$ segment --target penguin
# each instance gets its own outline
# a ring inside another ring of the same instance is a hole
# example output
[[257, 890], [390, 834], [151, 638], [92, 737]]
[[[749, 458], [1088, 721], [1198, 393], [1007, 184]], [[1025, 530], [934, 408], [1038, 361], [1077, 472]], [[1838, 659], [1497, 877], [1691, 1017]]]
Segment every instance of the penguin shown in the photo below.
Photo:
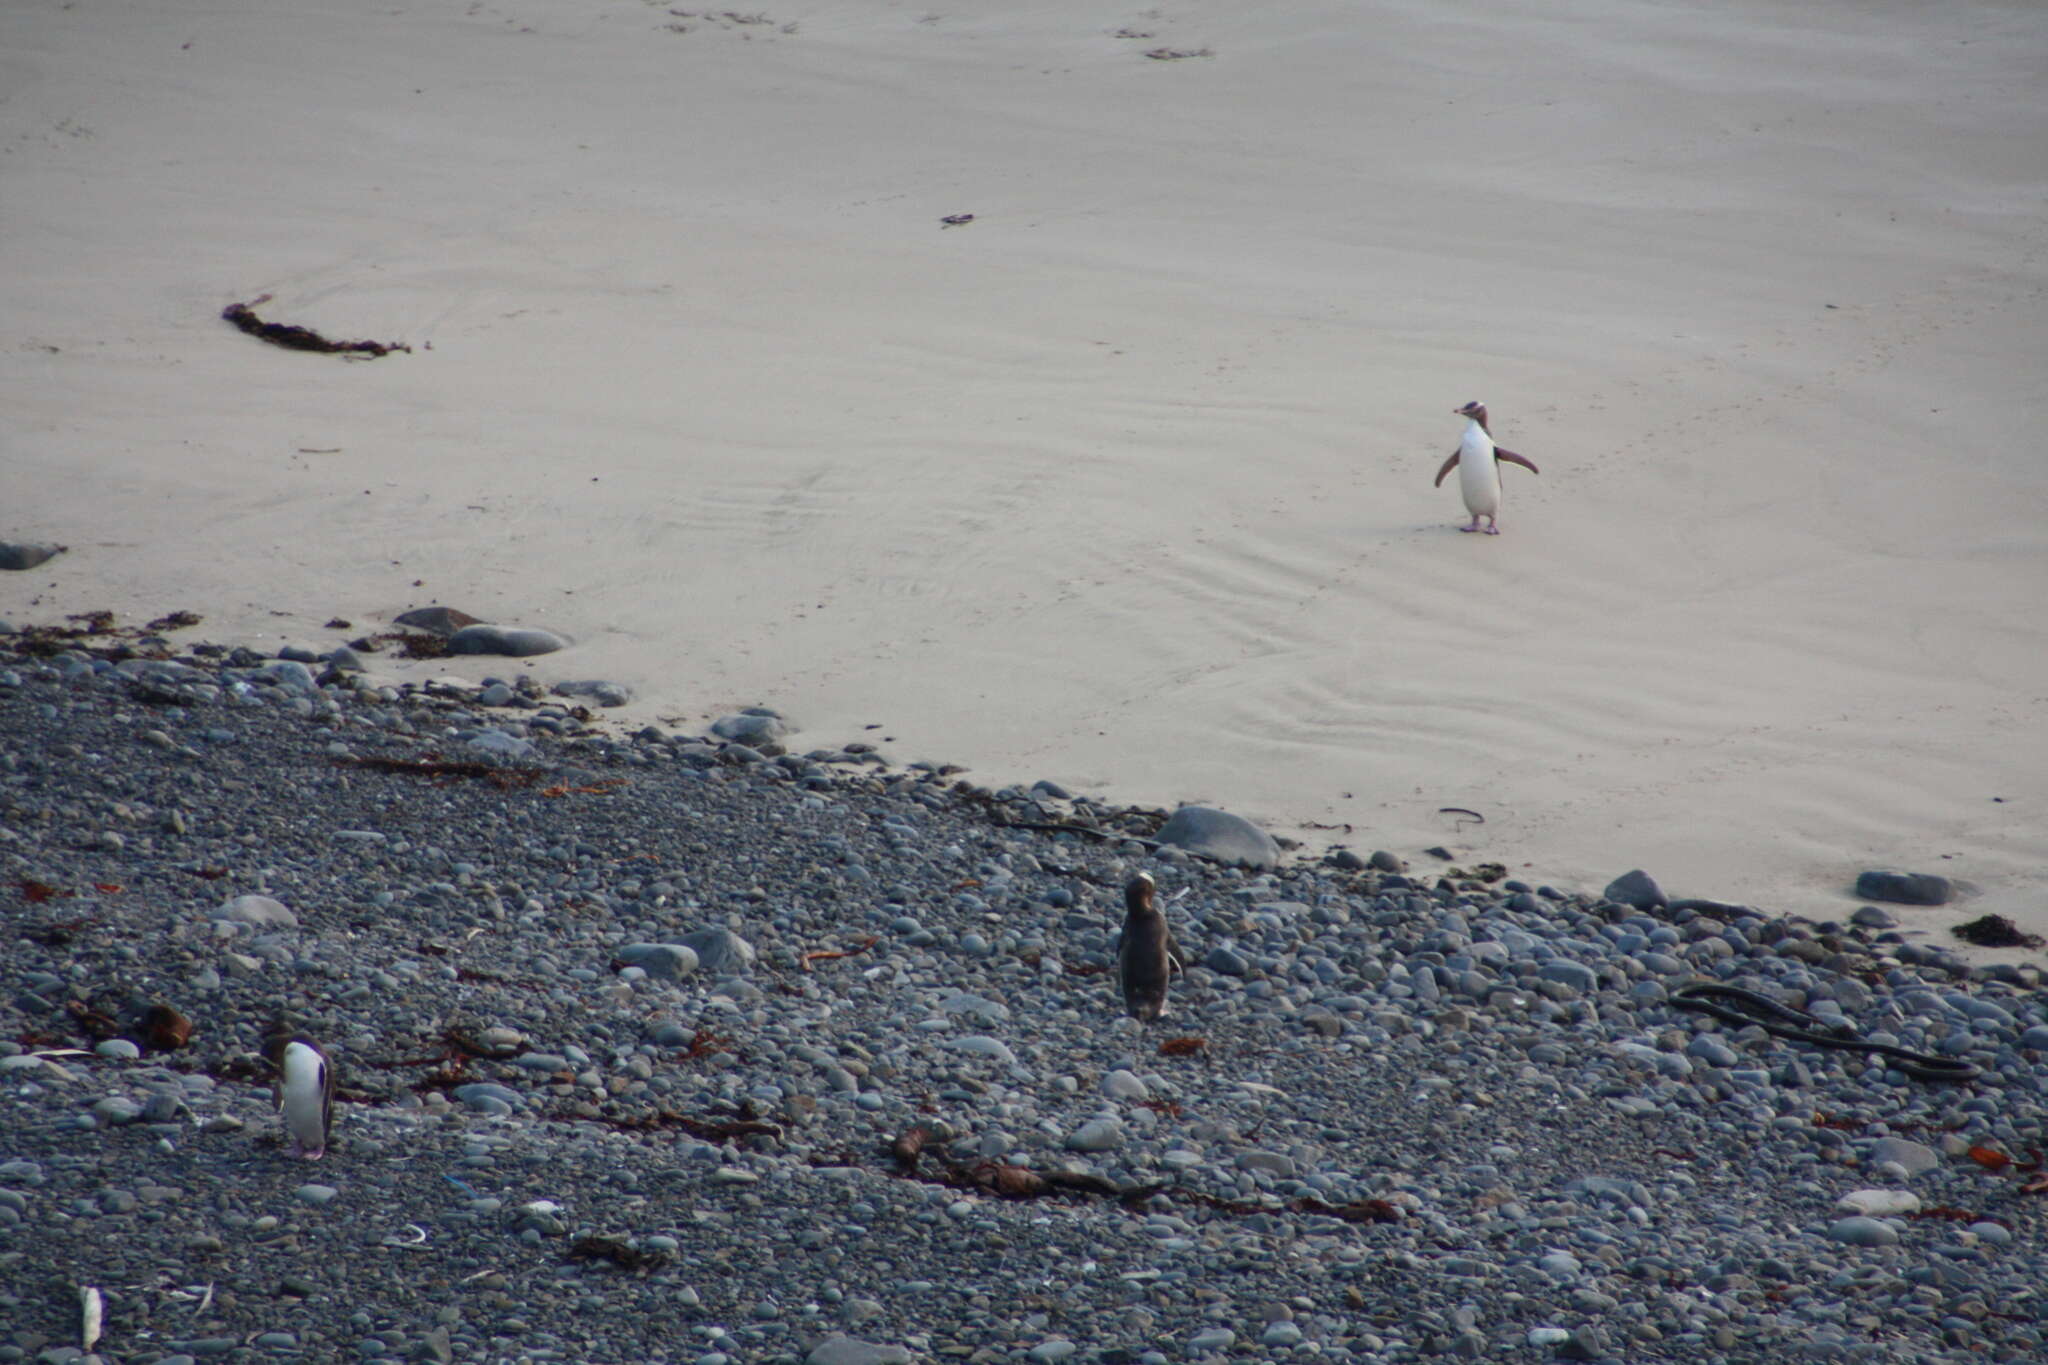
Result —
[[[1439, 469], [1434, 486], [1440, 486], [1453, 467], [1460, 470], [1460, 491], [1472, 521], [1460, 531], [1499, 535], [1497, 519], [1501, 498], [1501, 481], [1497, 461], [1510, 461], [1537, 474], [1537, 466], [1525, 457], [1495, 445], [1488, 426], [1486, 406], [1477, 399], [1454, 411], [1468, 420], [1460, 445]], [[1487, 524], [1480, 526], [1482, 516]]]
[[1123, 996], [1128, 1012], [1145, 1024], [1166, 1017], [1166, 999], [1170, 973], [1182, 965], [1180, 954], [1163, 914], [1154, 903], [1155, 881], [1148, 873], [1139, 872], [1125, 886], [1126, 916], [1118, 949], [1118, 967]]
[[300, 1034], [278, 1031], [267, 1038], [262, 1051], [280, 1078], [274, 1090], [274, 1103], [283, 1116], [286, 1129], [291, 1138], [294, 1155], [317, 1161], [322, 1157], [329, 1142], [335, 1086], [334, 1071], [324, 1051], [314, 1042]]

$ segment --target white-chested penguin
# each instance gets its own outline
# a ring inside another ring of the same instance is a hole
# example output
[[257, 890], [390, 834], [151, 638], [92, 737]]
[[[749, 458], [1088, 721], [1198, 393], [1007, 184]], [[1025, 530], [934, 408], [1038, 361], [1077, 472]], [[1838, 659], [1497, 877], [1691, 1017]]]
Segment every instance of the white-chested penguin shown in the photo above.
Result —
[[1140, 871], [1125, 886], [1126, 914], [1118, 951], [1118, 963], [1122, 993], [1129, 1014], [1147, 1024], [1166, 1016], [1169, 973], [1181, 965], [1177, 946], [1163, 914], [1154, 902], [1155, 884], [1151, 875]]
[[[1475, 400], [1454, 411], [1468, 420], [1459, 448], [1441, 466], [1434, 485], [1439, 486], [1454, 467], [1460, 471], [1460, 490], [1471, 520], [1461, 531], [1499, 534], [1497, 521], [1502, 489], [1498, 461], [1510, 461], [1536, 473], [1538, 467], [1525, 457], [1496, 445], [1492, 439], [1485, 404]], [[1487, 524], [1480, 526], [1482, 516]]]
[[323, 1155], [329, 1142], [335, 1086], [334, 1071], [323, 1049], [301, 1034], [280, 1030], [265, 1039], [263, 1052], [279, 1076], [273, 1097], [292, 1142], [294, 1155], [316, 1160]]

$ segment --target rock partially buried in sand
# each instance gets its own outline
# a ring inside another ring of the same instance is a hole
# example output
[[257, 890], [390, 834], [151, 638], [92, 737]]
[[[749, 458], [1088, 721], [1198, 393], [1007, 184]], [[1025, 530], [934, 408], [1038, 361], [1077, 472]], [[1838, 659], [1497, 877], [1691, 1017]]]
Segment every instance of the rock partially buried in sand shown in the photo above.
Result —
[[450, 654], [465, 655], [495, 655], [515, 657], [526, 657], [555, 652], [568, 646], [569, 640], [547, 630], [482, 624], [463, 626], [447, 639]]
[[1856, 882], [1856, 895], [1865, 899], [1912, 905], [1935, 906], [1947, 903], [1953, 893], [1950, 880], [1937, 875], [1908, 873], [1890, 870], [1870, 870], [1862, 873]]
[[444, 606], [433, 606], [409, 610], [393, 618], [394, 624], [426, 631], [446, 638], [471, 625], [483, 624], [480, 619], [458, 609]]
[[722, 717], [711, 726], [711, 732], [719, 738], [750, 745], [773, 742], [787, 735], [793, 727], [777, 713], [767, 708], [754, 707], [736, 714]]
[[1156, 836], [1160, 842], [1174, 845], [1227, 864], [1239, 864], [1260, 869], [1268, 869], [1278, 866], [1281, 851], [1271, 836], [1244, 818], [1221, 810], [1196, 806], [1184, 806], [1175, 811]]
[[589, 699], [604, 707], [615, 707], [624, 705], [632, 700], [633, 694], [631, 688], [623, 684], [601, 680], [558, 681], [551, 689], [553, 693], [564, 696]]
[[1626, 873], [1610, 882], [1602, 892], [1604, 899], [1639, 910], [1650, 910], [1666, 907], [1668, 899], [1653, 879], [1639, 868]]
[[0, 542], [0, 569], [22, 571], [34, 568], [65, 551], [67, 547], [61, 545], [38, 543], [18, 543]]

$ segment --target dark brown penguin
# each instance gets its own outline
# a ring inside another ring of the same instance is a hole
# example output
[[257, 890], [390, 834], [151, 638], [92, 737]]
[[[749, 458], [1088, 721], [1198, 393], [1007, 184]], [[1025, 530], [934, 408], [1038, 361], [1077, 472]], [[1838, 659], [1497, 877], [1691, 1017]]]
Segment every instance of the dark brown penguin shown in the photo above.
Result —
[[1166, 1001], [1170, 973], [1178, 964], [1176, 946], [1163, 914], [1154, 903], [1155, 883], [1150, 874], [1139, 872], [1125, 886], [1126, 913], [1118, 955], [1120, 982], [1126, 1006], [1132, 1016], [1147, 1023], [1163, 1018], [1167, 1014]]

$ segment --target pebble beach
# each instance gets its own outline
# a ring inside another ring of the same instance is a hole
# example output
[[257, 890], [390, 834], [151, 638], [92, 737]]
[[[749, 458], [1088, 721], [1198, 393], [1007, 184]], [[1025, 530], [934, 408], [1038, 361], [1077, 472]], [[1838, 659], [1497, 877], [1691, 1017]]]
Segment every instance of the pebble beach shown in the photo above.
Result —
[[[0, 893], [8, 936], [0, 1049], [0, 1360], [263, 1361], [1079, 1362], [1520, 1360], [1977, 1362], [2041, 1359], [2047, 1016], [2032, 955], [1976, 966], [1876, 905], [1822, 924], [1715, 902], [1672, 902], [1640, 874], [1593, 895], [1380, 850], [1278, 850], [1272, 867], [1230, 866], [1161, 838], [1166, 810], [1098, 805], [1050, 784], [989, 790], [942, 766], [898, 766], [858, 737], [827, 748], [766, 707], [699, 734], [618, 726], [509, 672], [491, 706], [478, 685], [381, 683], [349, 652], [301, 661], [205, 646], [194, 631], [119, 640], [0, 635]], [[1674, 1007], [1674, 994], [1701, 981], [1753, 989], [1856, 1035], [1970, 1067], [1964, 1083], [1928, 1083], [1860, 1050], [1807, 1046]], [[1187, 958], [1162, 1024], [1124, 1018], [1111, 964], [1123, 880], [1149, 871]], [[279, 1019], [323, 1043], [341, 1080], [332, 1145], [317, 1163], [289, 1154], [257, 1047]], [[97, 1340], [81, 1338], [83, 1290], [103, 1306]]]
[[[1941, 1365], [2048, 1361], [2048, 958], [2047, 462], [2048, 222], [2048, 9], [2018, 0], [1516, 0], [835, 3], [710, 11], [667, 0], [14, 1], [0, 18], [0, 988], [0, 1365], [324, 1362], [638, 1365], [1391, 1365], [1422, 1361]], [[1119, 990], [1119, 925], [1143, 875], [1180, 949], [1164, 1019], [1140, 1023]], [[1431, 486], [1475, 402], [1513, 452], [1495, 536], [1465, 535], [1458, 488]]]

